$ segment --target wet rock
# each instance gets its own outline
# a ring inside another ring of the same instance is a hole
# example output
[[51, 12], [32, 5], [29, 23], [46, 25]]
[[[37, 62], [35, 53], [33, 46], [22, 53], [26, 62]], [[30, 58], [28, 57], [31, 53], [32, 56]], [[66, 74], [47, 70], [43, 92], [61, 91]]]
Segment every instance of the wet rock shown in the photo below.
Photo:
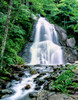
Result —
[[37, 100], [37, 98], [32, 98], [32, 100]]
[[67, 90], [75, 90], [75, 87], [71, 86], [67, 87]]
[[13, 77], [14, 80], [20, 81], [21, 80], [18, 74], [14, 74]]
[[71, 39], [67, 39], [67, 46], [72, 47], [70, 48], [74, 48], [74, 47], [76, 43], [75, 39], [73, 38], [69, 38]]
[[15, 91], [11, 89], [2, 89], [1, 91], [0, 89], [1, 94], [11, 94], [15, 93]]
[[35, 90], [40, 90], [42, 88], [38, 85], [36, 85]]
[[53, 82], [52, 81], [49, 85], [49, 90], [51, 91], [55, 91], [55, 89], [56, 88], [52, 87], [53, 86]]
[[10, 88], [12, 86], [11, 82], [8, 82], [7, 86], [6, 84], [6, 88]]
[[[24, 61], [25, 62], [30, 63], [31, 59], [30, 47], [32, 46], [33, 42], [28, 42], [30, 43], [26, 43], [24, 47], [19, 53], [18, 55], [22, 57]], [[32, 37], [33, 37], [33, 36], [32, 35]]]
[[49, 92], [49, 96], [51, 96], [57, 93], [53, 92]]
[[76, 86], [75, 91], [78, 91], [78, 87], [77, 88]]
[[1, 99], [9, 97], [9, 95], [3, 95], [1, 98]]
[[72, 81], [78, 83], [78, 79], [75, 79]]
[[41, 75], [46, 75], [46, 72], [41, 72], [40, 75], [43, 76]]
[[55, 81], [58, 77], [58, 75], [57, 74], [53, 75], [50, 74], [50, 76], [48, 76], [45, 78], [44, 79], [48, 81], [53, 80]]
[[14, 69], [16, 71], [22, 71], [23, 69], [23, 67], [18, 67], [21, 65], [12, 65], [14, 64], [11, 65], [12, 69]]
[[44, 88], [43, 86], [44, 90], [49, 90], [49, 82], [47, 80], [44, 84]]
[[54, 64], [53, 69], [57, 69], [56, 70], [59, 68], [57, 67], [59, 66], [55, 65]]
[[71, 90], [69, 90], [69, 94], [75, 94], [75, 91]]
[[38, 72], [39, 74], [43, 73], [43, 70], [38, 69]]
[[31, 87], [28, 83], [25, 88], [26, 89], [30, 89]]
[[1, 79], [0, 80], [0, 88], [2, 89], [6, 88], [6, 86], [7, 82], [5, 80]]
[[32, 98], [36, 98], [37, 96], [37, 92], [32, 92], [34, 93], [29, 93], [29, 97]]
[[41, 85], [46, 81], [43, 79], [38, 79], [36, 83], [39, 85]]
[[2, 89], [2, 84], [0, 84], [0, 89]]
[[35, 79], [35, 81], [39, 78], [43, 76], [44, 75], [39, 74], [41, 75], [38, 75]]
[[33, 69], [31, 69], [30, 72], [32, 74], [38, 74], [37, 70]]
[[25, 74], [22, 72], [21, 74], [20, 72], [18, 76], [21, 77]]

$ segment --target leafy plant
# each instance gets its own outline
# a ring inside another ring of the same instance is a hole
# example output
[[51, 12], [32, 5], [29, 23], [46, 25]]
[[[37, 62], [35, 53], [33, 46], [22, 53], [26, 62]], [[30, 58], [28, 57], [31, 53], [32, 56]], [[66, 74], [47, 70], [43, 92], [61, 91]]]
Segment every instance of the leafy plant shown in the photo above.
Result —
[[52, 87], [57, 88], [55, 89], [61, 92], [69, 92], [69, 90], [67, 88], [70, 86], [78, 87], [78, 84], [72, 81], [73, 80], [72, 77], [74, 77], [74, 73], [71, 71], [76, 68], [74, 67], [76, 66], [72, 66], [68, 65], [67, 68], [71, 68], [66, 70], [58, 77], [58, 79], [53, 83]]

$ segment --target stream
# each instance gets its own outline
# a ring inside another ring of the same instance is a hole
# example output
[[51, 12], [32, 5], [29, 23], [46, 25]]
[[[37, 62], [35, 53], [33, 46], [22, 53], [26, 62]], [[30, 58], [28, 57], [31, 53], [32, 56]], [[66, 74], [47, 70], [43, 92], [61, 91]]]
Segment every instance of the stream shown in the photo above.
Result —
[[[41, 17], [40, 17], [37, 22], [35, 29], [36, 29], [34, 41], [31, 47], [30, 46], [30, 50], [28, 50], [31, 56], [31, 59], [29, 65], [35, 65], [30, 67], [32, 68], [30, 70], [25, 70], [23, 77], [22, 75], [21, 81], [16, 81], [14, 80], [12, 81], [10, 89], [12, 89], [14, 92], [15, 93], [10, 96], [0, 100], [31, 100], [30, 95], [29, 97], [30, 93], [34, 92], [38, 92], [38, 91], [43, 89], [44, 86], [45, 85], [43, 84], [47, 82], [44, 82], [44, 78], [45, 78], [50, 75], [48, 74], [51, 72], [53, 72], [53, 69], [51, 65], [57, 65], [64, 64], [63, 54], [63, 50], [61, 46], [60, 47], [59, 39], [58, 35], [53, 24], [50, 24], [45, 18]], [[34, 72], [36, 73], [31, 74], [31, 70], [35, 70], [38, 72]], [[24, 55], [25, 57], [23, 58], [26, 58], [26, 55]], [[56, 73], [59, 74], [59, 73], [60, 72]], [[24, 61], [26, 62], [25, 59]], [[41, 83], [40, 81], [41, 79]], [[38, 66], [35, 66], [36, 65]]]
[[[9, 97], [5, 97], [2, 99], [0, 100], [32, 100], [29, 96], [30, 93], [36, 93], [41, 90], [43, 89], [44, 84], [42, 84], [42, 82], [39, 87], [38, 85], [37, 83], [38, 83], [37, 79], [42, 80], [48, 76], [49, 76], [49, 73], [52, 72], [53, 72], [53, 70], [51, 66], [47, 66], [41, 65], [37, 66], [39, 65], [35, 66], [33, 66], [31, 65], [29, 70], [25, 71], [24, 70], [24, 75], [21, 77], [19, 78], [22, 80], [16, 81], [17, 80], [12, 80], [11, 85], [12, 86], [8, 89], [12, 89], [14, 92], [14, 94], [10, 95], [7, 96]], [[34, 70], [37, 71], [37, 74], [33, 74], [33, 76], [30, 72], [30, 70]], [[25, 87], [28, 85], [30, 85], [30, 88], [29, 89], [25, 89]], [[38, 89], [36, 89], [36, 85], [37, 86], [40, 88]]]

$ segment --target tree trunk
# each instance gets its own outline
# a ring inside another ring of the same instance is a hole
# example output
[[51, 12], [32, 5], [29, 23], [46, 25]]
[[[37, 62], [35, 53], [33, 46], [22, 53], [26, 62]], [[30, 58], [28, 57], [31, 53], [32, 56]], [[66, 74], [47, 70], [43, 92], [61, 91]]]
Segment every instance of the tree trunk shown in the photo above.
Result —
[[6, 25], [4, 36], [2, 43], [1, 52], [1, 59], [2, 57], [1, 62], [1, 68], [2, 70], [3, 58], [5, 49], [6, 43], [8, 32], [10, 21], [11, 9], [11, 8], [13, 4], [13, 0], [10, 0], [10, 4], [8, 10], [7, 20]]

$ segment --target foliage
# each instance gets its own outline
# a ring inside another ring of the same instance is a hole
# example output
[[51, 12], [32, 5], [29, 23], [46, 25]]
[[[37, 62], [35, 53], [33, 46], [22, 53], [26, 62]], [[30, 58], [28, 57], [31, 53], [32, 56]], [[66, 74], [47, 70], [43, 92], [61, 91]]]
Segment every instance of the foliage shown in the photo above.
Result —
[[57, 89], [55, 90], [57, 90], [64, 93], [67, 92], [68, 94], [69, 90], [67, 88], [70, 86], [78, 87], [78, 84], [72, 81], [74, 79], [71, 77], [74, 77], [74, 73], [72, 72], [73, 68], [74, 70], [76, 66], [72, 66], [68, 65], [67, 67], [68, 69], [67, 70], [63, 69], [64, 71], [53, 84], [52, 88], [53, 87]]
[[73, 48], [77, 50], [78, 53], [78, 46], [76, 46]]
[[[4, 65], [2, 66], [8, 66], [12, 64], [23, 64], [24, 62], [22, 58], [18, 56], [18, 53], [21, 49], [25, 43], [25, 42], [29, 40], [29, 37], [31, 32], [33, 20], [32, 19], [32, 24], [31, 21], [31, 12], [29, 8], [25, 5], [24, 4], [19, 2], [19, 0], [18, 1], [14, 0], [14, 3], [12, 8], [12, 12], [10, 20], [11, 20], [10, 25], [8, 36], [6, 46], [5, 53], [3, 58], [0, 58], [0, 60], [3, 59], [4, 63], [3, 63]], [[1, 50], [2, 41], [5, 30], [7, 17], [7, 13], [5, 13], [5, 9], [7, 10], [6, 6], [7, 7], [9, 7], [9, 5], [7, 1], [4, 0], [0, 2], [0, 3], [4, 5], [0, 5], [1, 10], [0, 15], [0, 34], [1, 32], [0, 37], [0, 52]]]
[[74, 1], [68, 0], [29, 0], [30, 4], [30, 6], [29, 6], [33, 13], [37, 14], [37, 13], [42, 15], [43, 16], [47, 17], [50, 22], [55, 23], [61, 26], [65, 29], [67, 30], [68, 35], [71, 35], [76, 38], [77, 43], [78, 41], [78, 36], [77, 38], [78, 32], [78, 4], [77, 0], [72, 0]]

